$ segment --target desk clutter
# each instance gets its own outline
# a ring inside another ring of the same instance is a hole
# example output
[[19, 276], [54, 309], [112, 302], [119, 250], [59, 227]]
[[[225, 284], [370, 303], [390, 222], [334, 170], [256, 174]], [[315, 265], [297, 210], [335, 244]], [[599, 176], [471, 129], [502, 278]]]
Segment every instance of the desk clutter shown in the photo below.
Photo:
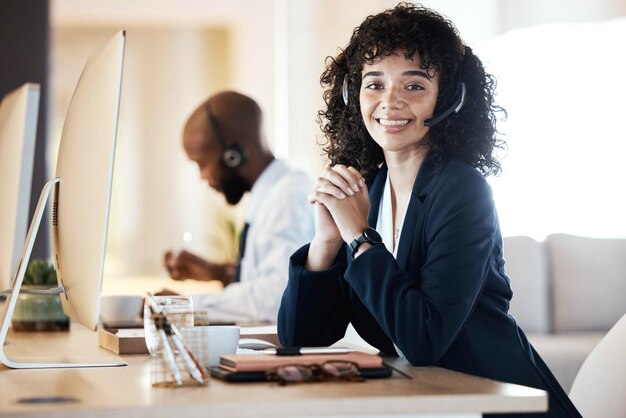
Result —
[[[353, 348], [339, 347], [282, 348], [276, 339], [276, 326], [241, 327], [232, 325], [208, 325], [209, 321], [199, 313], [197, 319], [190, 300], [174, 300], [160, 298], [147, 294], [142, 324], [133, 324], [133, 328], [112, 328], [106, 324], [99, 330], [99, 344], [103, 347], [118, 354], [151, 354], [151, 384], [156, 387], [173, 387], [207, 385], [209, 375], [229, 382], [277, 381], [282, 384], [298, 382], [337, 380], [362, 381], [366, 378], [390, 377], [392, 371], [382, 363], [382, 357], [357, 351]], [[254, 337], [269, 337], [273, 342]]]

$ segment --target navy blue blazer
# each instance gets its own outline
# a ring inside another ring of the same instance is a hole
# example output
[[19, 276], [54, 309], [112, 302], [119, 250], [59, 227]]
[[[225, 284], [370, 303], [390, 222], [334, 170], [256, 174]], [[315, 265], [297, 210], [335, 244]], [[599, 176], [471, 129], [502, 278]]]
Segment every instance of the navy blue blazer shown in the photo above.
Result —
[[[289, 283], [283, 295], [278, 318], [278, 335], [283, 346], [323, 346], [332, 344], [344, 336], [347, 326], [351, 322], [361, 337], [385, 354], [397, 355], [394, 343], [410, 363], [417, 366], [436, 366], [484, 377], [543, 389], [549, 392], [549, 413], [529, 416], [576, 417], [580, 415], [554, 377], [508, 312], [512, 292], [505, 272], [500, 229], [491, 190], [485, 179], [476, 169], [456, 159], [435, 166], [426, 159], [417, 175], [403, 226], [396, 259], [383, 245], [372, 246], [353, 261], [346, 244], [331, 267], [325, 271], [309, 272], [304, 267], [308, 252], [308, 244], [295, 252], [290, 259]], [[369, 224], [375, 227], [387, 171], [385, 167], [379, 170], [369, 189], [371, 204]]]

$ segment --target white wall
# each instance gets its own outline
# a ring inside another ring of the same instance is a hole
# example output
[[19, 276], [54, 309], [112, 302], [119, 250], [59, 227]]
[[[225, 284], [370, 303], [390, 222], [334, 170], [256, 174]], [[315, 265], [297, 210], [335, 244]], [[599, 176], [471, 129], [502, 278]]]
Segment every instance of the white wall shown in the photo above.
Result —
[[626, 224], [622, 221], [626, 208], [625, 178], [626, 132], [624, 125], [624, 98], [626, 94], [626, 83], [621, 81], [626, 71], [626, 56], [623, 52], [623, 42], [626, 37], [626, 17], [598, 23], [547, 24], [515, 30], [482, 45], [480, 52], [499, 82], [498, 102], [508, 110], [509, 118], [498, 125], [508, 144], [501, 177], [491, 179], [500, 215], [501, 229], [505, 235], [529, 235], [537, 239], [559, 232], [595, 237], [626, 237]]

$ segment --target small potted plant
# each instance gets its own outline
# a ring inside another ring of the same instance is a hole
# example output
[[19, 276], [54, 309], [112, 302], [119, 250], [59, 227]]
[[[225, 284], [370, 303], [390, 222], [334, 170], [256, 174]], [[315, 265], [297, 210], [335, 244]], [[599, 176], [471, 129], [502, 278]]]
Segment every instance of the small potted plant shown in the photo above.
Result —
[[[63, 313], [60, 295], [42, 294], [29, 294], [20, 292], [12, 318], [13, 331], [60, 331], [69, 330], [69, 318]], [[56, 272], [53, 265], [42, 259], [34, 259], [29, 265], [26, 271], [22, 284], [22, 289], [35, 289], [46, 290], [57, 286], [57, 279]]]

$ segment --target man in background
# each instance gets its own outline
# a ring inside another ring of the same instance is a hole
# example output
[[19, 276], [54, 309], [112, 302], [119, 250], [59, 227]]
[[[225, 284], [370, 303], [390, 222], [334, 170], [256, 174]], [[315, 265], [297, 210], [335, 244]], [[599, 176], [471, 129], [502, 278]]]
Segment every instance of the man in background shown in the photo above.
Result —
[[197, 164], [202, 178], [210, 187], [223, 194], [229, 204], [236, 205], [246, 192], [250, 192], [245, 218], [245, 225], [240, 238], [240, 257], [238, 265], [213, 263], [186, 251], [176, 254], [169, 250], [165, 255], [164, 263], [172, 279], [219, 280], [226, 286], [221, 294], [194, 295], [194, 308], [208, 309], [210, 321], [235, 321], [239, 322], [276, 321], [280, 300], [288, 279], [288, 260], [292, 253], [313, 237], [314, 228], [312, 211], [307, 199], [312, 182], [306, 175], [289, 167], [284, 161], [275, 159], [262, 134], [262, 111], [254, 100], [237, 92], [227, 91], [212, 96], [193, 112], [186, 123], [183, 134], [183, 147], [189, 159]]

